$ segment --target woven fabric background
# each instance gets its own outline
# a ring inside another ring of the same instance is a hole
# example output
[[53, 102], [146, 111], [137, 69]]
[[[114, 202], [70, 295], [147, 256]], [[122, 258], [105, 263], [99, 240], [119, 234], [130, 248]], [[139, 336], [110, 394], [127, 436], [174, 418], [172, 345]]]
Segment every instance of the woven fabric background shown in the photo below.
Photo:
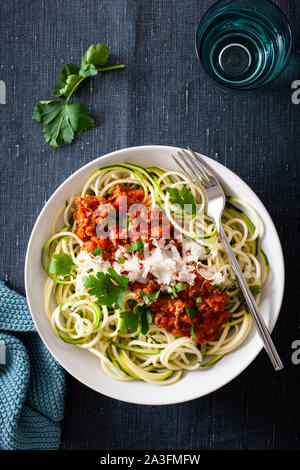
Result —
[[[6, 104], [0, 106], [1, 210], [0, 279], [7, 281], [9, 286], [24, 294], [23, 266], [28, 238], [39, 212], [54, 190], [74, 171], [97, 156], [123, 147], [148, 144], [161, 144], [191, 147], [223, 163], [240, 176], [255, 190], [272, 216], [282, 241], [286, 262], [286, 293], [282, 309], [273, 337], [285, 364], [285, 370], [275, 374], [264, 352], [234, 381], [209, 396], [187, 403], [157, 408], [125, 404], [100, 395], [85, 387], [69, 376], [61, 449], [299, 449], [299, 367], [291, 362], [292, 342], [299, 338], [299, 277], [300, 147], [300, 105], [292, 104], [292, 82], [300, 79], [300, 1], [276, 0], [291, 21], [294, 40], [293, 54], [288, 68], [276, 82], [264, 89], [236, 94], [222, 90], [209, 81], [201, 69], [194, 50], [195, 32], [200, 19], [213, 0], [2, 0], [0, 6], [0, 79], [6, 83]], [[44, 141], [41, 126], [31, 121], [34, 104], [51, 97], [52, 88], [64, 64], [79, 61], [90, 44], [107, 41], [111, 50], [110, 64], [126, 63], [126, 70], [104, 74], [86, 82], [74, 97], [89, 106], [96, 123], [95, 128], [78, 136], [71, 146], [58, 149], [50, 148]]]

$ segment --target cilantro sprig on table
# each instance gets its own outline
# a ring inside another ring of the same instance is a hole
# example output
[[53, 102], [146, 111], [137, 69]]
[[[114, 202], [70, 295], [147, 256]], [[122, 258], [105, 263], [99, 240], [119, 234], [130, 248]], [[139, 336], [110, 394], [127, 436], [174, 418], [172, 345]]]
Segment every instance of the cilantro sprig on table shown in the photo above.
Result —
[[[53, 147], [60, 147], [63, 143], [67, 145], [71, 144], [74, 138], [75, 132], [79, 133], [94, 127], [94, 120], [89, 116], [90, 111], [83, 103], [79, 102], [69, 104], [70, 99], [80, 85], [86, 78], [94, 76], [101, 72], [124, 68], [123, 64], [119, 65], [103, 67], [108, 62], [109, 52], [107, 44], [99, 44], [95, 45], [91, 45], [84, 55], [80, 67], [71, 62], [62, 68], [61, 75], [54, 87], [53, 96], [57, 98], [66, 97], [65, 101], [57, 100], [53, 100], [41, 101], [34, 109], [33, 120], [44, 126], [44, 136], [46, 141]], [[98, 69], [97, 66], [103, 66]]]

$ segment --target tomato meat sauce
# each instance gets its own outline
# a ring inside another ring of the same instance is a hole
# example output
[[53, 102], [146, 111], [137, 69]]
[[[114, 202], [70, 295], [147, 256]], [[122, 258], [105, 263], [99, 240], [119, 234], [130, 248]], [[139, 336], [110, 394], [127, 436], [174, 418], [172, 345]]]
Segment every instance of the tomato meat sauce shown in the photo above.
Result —
[[[119, 246], [127, 247], [132, 245], [138, 238], [148, 242], [151, 250], [151, 238], [167, 238], [172, 239], [172, 226], [169, 222], [163, 221], [161, 213], [154, 208], [149, 208], [138, 215], [140, 220], [145, 220], [144, 231], [140, 230], [137, 237], [138, 217], [129, 216], [124, 227], [118, 223], [118, 217], [125, 204], [127, 210], [134, 204], [142, 204], [146, 195], [142, 189], [132, 189], [125, 185], [117, 184], [111, 194], [107, 197], [87, 195], [83, 198], [78, 198], [76, 202], [77, 208], [73, 215], [76, 225], [76, 233], [83, 242], [82, 250], [91, 252], [99, 245], [102, 249], [102, 259], [115, 261], [115, 253]], [[218, 335], [223, 324], [232, 314], [225, 309], [228, 298], [228, 293], [222, 291], [197, 274], [194, 285], [176, 293], [171, 296], [161, 292], [157, 300], [147, 306], [151, 309], [153, 322], [159, 327], [164, 328], [170, 333], [176, 336], [191, 336], [192, 330], [198, 343], [204, 344], [215, 339]], [[136, 282], [132, 285], [137, 300], [142, 302], [141, 291], [147, 294], [160, 290], [159, 284], [150, 276], [147, 285]], [[154, 219], [159, 223], [154, 224], [155, 232], [151, 223]], [[99, 232], [96, 227], [104, 229], [106, 225], [106, 231]], [[179, 249], [180, 245], [174, 240]], [[130, 227], [134, 228], [134, 234]], [[143, 253], [137, 256], [143, 257]]]
[[119, 212], [125, 203], [128, 209], [132, 204], [140, 204], [144, 200], [145, 194], [143, 190], [139, 189], [130, 189], [128, 186], [117, 184], [111, 194], [107, 197], [86, 195], [85, 197], [76, 199], [77, 208], [74, 213], [73, 217], [76, 222], [76, 233], [80, 239], [84, 241], [82, 250], [89, 252], [93, 251], [99, 245], [103, 250], [103, 258], [107, 260], [113, 260], [115, 251], [117, 250], [119, 245], [126, 246], [128, 243], [128, 237], [126, 236], [127, 224], [123, 227], [118, 226], [118, 218]]
[[[189, 286], [184, 290], [176, 293], [176, 297], [161, 293], [156, 301], [148, 305], [151, 310], [153, 323], [175, 336], [186, 336], [191, 337], [191, 331], [193, 326], [193, 331], [198, 343], [203, 344], [213, 340], [217, 337], [224, 322], [231, 316], [231, 312], [225, 311], [228, 295], [227, 291], [222, 292], [218, 287], [212, 286], [210, 282], [198, 275], [193, 286]], [[135, 283], [134, 288], [137, 300], [141, 301], [140, 290], [147, 294], [156, 291], [160, 288], [155, 281], [150, 280], [146, 286], [139, 283]]]
[[164, 236], [168, 237], [173, 228], [169, 221], [164, 219], [159, 207], [148, 208], [145, 204], [141, 212], [137, 211], [135, 215], [128, 215], [125, 219], [120, 222], [119, 215], [127, 212], [133, 204], [144, 204], [145, 195], [144, 191], [140, 189], [132, 189], [125, 185], [117, 184], [111, 194], [107, 197], [86, 195], [84, 198], [77, 198], [76, 201], [77, 208], [73, 215], [76, 225], [76, 233], [80, 239], [84, 241], [82, 248], [83, 251], [91, 252], [99, 245], [103, 251], [102, 257], [106, 260], [114, 261], [114, 255], [119, 246], [128, 247], [139, 239], [149, 242], [149, 248], [151, 248], [151, 237], [160, 238]]

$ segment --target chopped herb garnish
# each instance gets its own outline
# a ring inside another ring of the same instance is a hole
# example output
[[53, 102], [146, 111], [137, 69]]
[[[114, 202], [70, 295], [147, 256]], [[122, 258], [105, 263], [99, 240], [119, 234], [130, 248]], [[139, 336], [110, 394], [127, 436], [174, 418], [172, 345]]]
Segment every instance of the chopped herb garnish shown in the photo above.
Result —
[[127, 252], [132, 253], [138, 250], [139, 250], [139, 255], [142, 256], [144, 248], [145, 242], [142, 240], [138, 240], [138, 241], [126, 249]]
[[[259, 285], [250, 285], [249, 288], [251, 292], [254, 297], [260, 293], [261, 291], [261, 286]], [[243, 295], [241, 291], [242, 290], [239, 290], [237, 296], [239, 301], [243, 303], [246, 303]]]
[[140, 291], [140, 295], [143, 299], [146, 305], [150, 305], [149, 304], [156, 301], [157, 300], [160, 293], [160, 291], [157, 291], [152, 293], [146, 294], [142, 291]]
[[201, 304], [202, 300], [201, 296], [199, 296], [196, 300], [196, 305], [197, 307]]
[[252, 285], [249, 287], [252, 294], [254, 296], [258, 295], [261, 291], [261, 285]]
[[120, 312], [120, 322], [119, 331], [127, 333], [128, 332], [133, 332], [137, 331], [139, 322], [141, 323], [141, 333], [145, 335], [149, 330], [149, 324], [152, 323], [152, 315], [151, 310], [144, 305], [140, 303], [134, 307], [133, 311], [128, 311]]
[[119, 257], [117, 258], [120, 264], [124, 264], [125, 263], [125, 259], [121, 257]]
[[193, 326], [191, 324], [191, 331], [190, 329], [192, 337], [196, 343], [197, 342], [198, 342], [197, 338], [196, 338]]
[[177, 292], [179, 292], [187, 289], [188, 287], [187, 283], [177, 283], [175, 287]]
[[178, 297], [178, 296], [174, 287], [172, 285], [171, 288], [173, 295], [173, 299]]
[[212, 284], [209, 290], [213, 290], [219, 287], [217, 284], [213, 284], [213, 286]]
[[61, 254], [54, 254], [49, 264], [48, 269], [49, 273], [59, 275], [65, 275], [69, 273], [75, 264], [70, 256], [63, 253], [59, 253]]
[[149, 330], [149, 324], [153, 323], [152, 322], [152, 314], [150, 309], [145, 307], [143, 311], [141, 311], [141, 318], [140, 316], [141, 324], [141, 332], [144, 336]]
[[103, 251], [101, 247], [99, 246], [97, 246], [92, 252], [93, 255], [98, 256], [102, 256]]
[[196, 313], [195, 309], [193, 308], [185, 308], [187, 314], [190, 318], [194, 318]]

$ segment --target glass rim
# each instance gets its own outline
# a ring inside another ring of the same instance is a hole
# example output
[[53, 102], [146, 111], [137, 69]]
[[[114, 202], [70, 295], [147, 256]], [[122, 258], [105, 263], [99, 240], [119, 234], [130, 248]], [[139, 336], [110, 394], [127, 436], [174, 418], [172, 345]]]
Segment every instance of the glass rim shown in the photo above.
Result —
[[194, 43], [197, 57], [203, 69], [212, 82], [216, 83], [224, 89], [238, 91], [246, 91], [257, 90], [263, 88], [272, 83], [279, 78], [279, 76], [283, 73], [287, 66], [291, 55], [293, 44], [293, 39], [291, 25], [289, 19], [284, 11], [276, 4], [271, 0], [262, 0], [268, 3], [274, 6], [285, 19], [290, 39], [289, 49], [287, 51], [285, 63], [281, 70], [277, 74], [277, 75], [267, 82], [257, 86], [241, 88], [228, 85], [222, 83], [216, 79], [207, 71], [199, 54], [197, 43], [199, 29], [205, 18], [214, 7], [219, 3], [226, 1], [227, 0], [217, 0], [206, 10], [199, 23], [197, 27]]

